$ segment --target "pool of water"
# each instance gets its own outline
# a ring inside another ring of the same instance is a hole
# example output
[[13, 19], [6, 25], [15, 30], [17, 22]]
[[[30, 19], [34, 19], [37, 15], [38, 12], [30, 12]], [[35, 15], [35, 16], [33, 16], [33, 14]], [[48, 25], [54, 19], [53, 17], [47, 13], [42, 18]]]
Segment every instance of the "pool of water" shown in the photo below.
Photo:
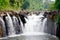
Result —
[[33, 32], [35, 33], [25, 33], [17, 35], [7, 36], [9, 37], [1, 38], [0, 40], [59, 40], [56, 36], [45, 33], [37, 33]]

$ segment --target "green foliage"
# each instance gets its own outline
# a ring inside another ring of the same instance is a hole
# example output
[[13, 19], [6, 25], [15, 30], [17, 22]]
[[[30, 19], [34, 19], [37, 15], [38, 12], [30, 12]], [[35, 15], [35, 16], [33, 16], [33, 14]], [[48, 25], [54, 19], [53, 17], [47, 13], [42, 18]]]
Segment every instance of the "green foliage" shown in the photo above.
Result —
[[35, 10], [42, 10], [43, 8], [43, 0], [0, 0], [0, 10], [20, 10], [22, 7], [22, 9]]
[[29, 2], [25, 1], [23, 5], [20, 7], [23, 9], [27, 9], [29, 6]]
[[56, 10], [55, 5], [55, 3], [53, 1], [50, 5], [48, 10]]
[[55, 5], [56, 9], [60, 10], [60, 0], [56, 0], [55, 3]]
[[28, 9], [31, 10], [42, 10], [43, 8], [43, 0], [28, 0], [28, 1], [30, 5]]
[[44, 9], [48, 9], [50, 5], [50, 0], [45, 0], [44, 5]]
[[10, 0], [0, 0], [0, 10], [7, 9], [8, 8], [9, 9], [8, 5], [9, 6], [10, 6], [8, 1]]
[[24, 0], [0, 0], [0, 10], [17, 10], [21, 9], [22, 3], [23, 5]]
[[11, 6], [14, 6], [15, 0], [9, 0]]
[[56, 18], [57, 25], [60, 25], [60, 14], [58, 14], [57, 16], [57, 20]]

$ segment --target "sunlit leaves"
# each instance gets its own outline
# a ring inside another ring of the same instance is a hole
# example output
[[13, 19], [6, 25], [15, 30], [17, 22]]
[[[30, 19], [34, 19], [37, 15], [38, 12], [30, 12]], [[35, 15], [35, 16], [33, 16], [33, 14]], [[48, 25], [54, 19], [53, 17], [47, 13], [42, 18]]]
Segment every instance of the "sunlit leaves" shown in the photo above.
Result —
[[43, 0], [0, 0], [0, 9], [3, 10], [20, 10], [21, 8], [25, 9], [34, 10], [38, 10], [43, 9], [43, 2], [42, 4]]
[[28, 1], [30, 5], [29, 7], [29, 10], [42, 10], [43, 8], [43, 0], [30, 0]]
[[21, 7], [24, 2], [24, 0], [0, 0], [0, 10], [17, 10], [21, 8]]

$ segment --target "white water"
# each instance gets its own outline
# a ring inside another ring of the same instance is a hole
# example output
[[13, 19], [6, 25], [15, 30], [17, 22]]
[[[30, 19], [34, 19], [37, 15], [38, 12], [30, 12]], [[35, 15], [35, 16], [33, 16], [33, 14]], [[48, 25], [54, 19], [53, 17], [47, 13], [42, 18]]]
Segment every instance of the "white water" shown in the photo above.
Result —
[[[3, 36], [6, 36], [6, 31], [5, 24], [2, 18], [0, 16], [0, 27], [2, 27], [3, 31], [2, 29], [3, 33]], [[1, 31], [0, 30], [0, 32], [1, 32]]]
[[[48, 33], [54, 35], [56, 34], [56, 28], [58, 28], [54, 25], [57, 25], [52, 21], [49, 19], [48, 21], [48, 17], [44, 17], [43, 14], [45, 13], [40, 13], [39, 15], [33, 14], [28, 16], [27, 15], [28, 19], [24, 18], [26, 19], [26, 23], [24, 28], [21, 20], [19, 17], [20, 22], [19, 27], [20, 25], [20, 30], [25, 33], [27, 32], [31, 33], [29, 32], [38, 32], [42, 33], [40, 32], [44, 33]], [[18, 22], [16, 20], [18, 19], [15, 20], [15, 17], [14, 20], [16, 21], [13, 21], [12, 20], [9, 14], [7, 12], [6, 21], [8, 29], [8, 34], [11, 35], [15, 35], [16, 31], [14, 26], [17, 26], [16, 23], [17, 22], [18, 25]], [[15, 25], [13, 25], [13, 22], [14, 22]]]
[[20, 33], [20, 27], [19, 22], [17, 18], [18, 17], [13, 16], [12, 19], [13, 17], [13, 25], [15, 29], [17, 35], [18, 34]]
[[[41, 40], [57, 40], [57, 39], [55, 39], [56, 37], [55, 36], [53, 37], [53, 35], [50, 35], [51, 33], [55, 34], [56, 32], [55, 32], [56, 31], [56, 26], [55, 25], [54, 26], [52, 25], [53, 24], [53, 22], [48, 23], [49, 25], [47, 25], [47, 22], [49, 22], [48, 20], [48, 18], [46, 18], [43, 16], [43, 13], [37, 16], [37, 15], [34, 14], [32, 16], [28, 16], [28, 19], [27, 19], [25, 17], [26, 21], [28, 22], [25, 24], [25, 29], [23, 29], [23, 25], [21, 19], [20, 19], [20, 23], [21, 25], [20, 25], [22, 27], [21, 29], [22, 29], [22, 32], [24, 30], [24, 33], [22, 35], [20, 34], [20, 35], [14, 35], [15, 34], [15, 30], [13, 26], [13, 23], [11, 17], [9, 16], [9, 14], [7, 14], [8, 16], [6, 18], [7, 25], [9, 29], [8, 30], [9, 31], [9, 35], [12, 35], [8, 37], [7, 40], [15, 40], [15, 39], [18, 40], [19, 39], [19, 40], [40, 40], [41, 39]], [[14, 21], [14, 24], [16, 21]], [[19, 36], [18, 38], [17, 36]], [[10, 39], [9, 37], [11, 37]], [[52, 27], [54, 27], [52, 28]], [[28, 32], [26, 33], [26, 32]], [[48, 34], [48, 33], [50, 33]], [[18, 24], [18, 23], [17, 23]], [[52, 23], [52, 24], [51, 23]], [[55, 24], [55, 23], [54, 23]], [[50, 26], [51, 25], [51, 26]], [[20, 35], [21, 35], [21, 36]], [[8, 39], [9, 38], [9, 39]]]
[[15, 29], [14, 29], [12, 20], [9, 14], [7, 12], [6, 21], [8, 29], [8, 35], [15, 35]]
[[20, 24], [20, 28], [21, 32], [23, 32], [24, 28], [23, 24], [19, 16]]
[[41, 15], [38, 15], [38, 16], [34, 14], [32, 16], [28, 16], [28, 21], [26, 18], [27, 22], [25, 25], [25, 31], [23, 32], [43, 32], [44, 28], [43, 30], [43, 26], [42, 23], [43, 25], [42, 18], [43, 17], [45, 16]]
[[[27, 22], [25, 25], [24, 33], [29, 32], [29, 33], [34, 32], [39, 32], [46, 33], [54, 35], [56, 35], [56, 28], [58, 27], [54, 26], [54, 28], [52, 24], [55, 24], [56, 25], [54, 22], [50, 21], [47, 20], [49, 19], [43, 16], [44, 13], [40, 13], [38, 16], [34, 14], [33, 15], [29, 15], [27, 20], [26, 18], [25, 18]], [[50, 22], [52, 23], [47, 23]]]

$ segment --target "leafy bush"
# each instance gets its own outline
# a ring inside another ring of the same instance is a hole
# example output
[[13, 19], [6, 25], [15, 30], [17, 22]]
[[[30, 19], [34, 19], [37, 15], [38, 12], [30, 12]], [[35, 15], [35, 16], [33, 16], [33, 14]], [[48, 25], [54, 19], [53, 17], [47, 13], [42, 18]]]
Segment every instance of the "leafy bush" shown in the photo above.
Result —
[[57, 20], [56, 18], [57, 25], [60, 25], [60, 14], [58, 14], [57, 16]]
[[21, 8], [31, 10], [40, 10], [41, 9], [42, 11], [43, 7], [43, 2], [42, 4], [43, 0], [0, 0], [0, 10], [20, 10]]
[[55, 3], [55, 5], [56, 9], [60, 10], [60, 0], [56, 0]]

